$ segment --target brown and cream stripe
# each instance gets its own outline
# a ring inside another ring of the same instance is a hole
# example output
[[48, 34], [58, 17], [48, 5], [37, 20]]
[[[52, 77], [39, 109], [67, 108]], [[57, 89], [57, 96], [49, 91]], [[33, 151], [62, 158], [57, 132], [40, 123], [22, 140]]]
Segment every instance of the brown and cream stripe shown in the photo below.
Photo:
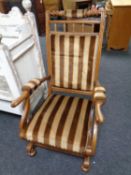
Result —
[[92, 36], [93, 35], [79, 36], [72, 36], [74, 35], [68, 36], [56, 34], [52, 34], [51, 37], [51, 54], [53, 65], [52, 69], [53, 73], [53, 81], [54, 79], [53, 85], [59, 87], [74, 89], [81, 90], [92, 90], [94, 85], [94, 81], [95, 67], [97, 55], [98, 47], [98, 35]]
[[40, 79], [36, 78], [34, 79], [33, 79], [24, 85], [22, 88], [23, 92], [25, 90], [29, 91], [30, 94], [32, 94], [33, 90], [35, 90], [41, 83]]
[[29, 125], [25, 134], [25, 138], [30, 141], [35, 141], [42, 144], [48, 145], [62, 149], [79, 153], [84, 153], [86, 143], [87, 139], [88, 121], [92, 105], [90, 100], [75, 97], [56, 95], [51, 95], [45, 102], [37, 112], [31, 121]]

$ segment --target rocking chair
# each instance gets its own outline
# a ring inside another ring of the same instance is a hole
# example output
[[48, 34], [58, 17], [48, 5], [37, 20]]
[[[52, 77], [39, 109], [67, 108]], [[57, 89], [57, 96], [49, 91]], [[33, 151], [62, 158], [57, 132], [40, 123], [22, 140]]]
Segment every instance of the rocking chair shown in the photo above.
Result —
[[[11, 103], [12, 107], [15, 107], [24, 101], [25, 103], [25, 108], [20, 123], [20, 137], [28, 141], [27, 150], [28, 155], [34, 156], [36, 152], [35, 147], [38, 146], [79, 156], [83, 156], [84, 160], [81, 167], [83, 171], [88, 171], [90, 164], [89, 158], [95, 154], [96, 148], [98, 125], [105, 120], [101, 111], [101, 107], [106, 99], [105, 88], [100, 85], [98, 81], [98, 76], [101, 54], [103, 37], [104, 27], [104, 12], [100, 11], [84, 10], [78, 10], [74, 11], [69, 10], [65, 11], [58, 11], [46, 12], [46, 40], [48, 64], [48, 76], [42, 79], [35, 78], [27, 83], [22, 89], [22, 95]], [[48, 82], [48, 97], [32, 117], [30, 117], [30, 97], [33, 92], [38, 87], [47, 80]], [[80, 24], [83, 32], [68, 31], [68, 25], [72, 25], [74, 29], [75, 24]], [[95, 29], [95, 25], [99, 26], [98, 32], [94, 31], [90, 32], [85, 31], [84, 29], [87, 25], [91, 26]], [[56, 17], [60, 17], [58, 21]]]

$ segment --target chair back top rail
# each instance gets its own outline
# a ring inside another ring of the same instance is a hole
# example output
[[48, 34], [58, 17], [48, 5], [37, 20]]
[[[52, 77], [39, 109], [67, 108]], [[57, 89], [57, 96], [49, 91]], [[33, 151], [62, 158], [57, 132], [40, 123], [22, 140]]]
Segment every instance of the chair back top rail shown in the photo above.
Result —
[[78, 10], [72, 10], [58, 11], [48, 11], [50, 16], [66, 17], [72, 18], [76, 17], [77, 18], [82, 18], [95, 16], [99, 16], [105, 11], [103, 10], [95, 10], [89, 9], [91, 10], [86, 9], [84, 10], [80, 9]]

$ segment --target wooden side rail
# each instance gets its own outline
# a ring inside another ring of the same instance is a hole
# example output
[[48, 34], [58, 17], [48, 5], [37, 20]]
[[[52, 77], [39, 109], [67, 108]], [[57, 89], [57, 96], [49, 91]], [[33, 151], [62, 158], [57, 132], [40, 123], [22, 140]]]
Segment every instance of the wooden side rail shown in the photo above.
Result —
[[28, 123], [29, 123], [29, 119], [30, 105], [30, 98], [28, 97], [25, 101], [24, 107], [24, 111], [20, 120], [19, 129], [20, 127], [20, 138], [24, 138], [24, 133], [26, 132], [24, 132], [27, 127]]
[[96, 146], [98, 133], [98, 123], [96, 122], [94, 123], [93, 132], [92, 141], [91, 145], [92, 149], [92, 155], [94, 155], [96, 151]]
[[49, 76], [39, 79], [34, 79], [30, 81], [22, 87], [22, 91], [23, 91], [21, 96], [17, 98], [17, 99], [12, 101], [11, 103], [11, 107], [16, 107], [17, 106], [26, 99], [33, 93], [33, 91], [37, 89], [37, 87], [39, 87], [44, 81], [52, 79], [51, 78], [51, 76]]
[[76, 18], [84, 17], [88, 17], [101, 15], [102, 12], [104, 12], [104, 10], [100, 10], [95, 8], [96, 9], [92, 9], [82, 10], [83, 9], [77, 10], [72, 10], [58, 11], [48, 11], [49, 15], [53, 16], [68, 17], [72, 18], [73, 17], [78, 17]]
[[93, 125], [94, 125], [93, 128], [93, 130], [91, 134], [92, 134], [90, 138], [90, 143], [87, 144], [87, 147], [85, 151], [85, 155], [88, 156], [94, 155], [96, 151], [97, 138], [98, 134], [98, 123], [95, 121]]

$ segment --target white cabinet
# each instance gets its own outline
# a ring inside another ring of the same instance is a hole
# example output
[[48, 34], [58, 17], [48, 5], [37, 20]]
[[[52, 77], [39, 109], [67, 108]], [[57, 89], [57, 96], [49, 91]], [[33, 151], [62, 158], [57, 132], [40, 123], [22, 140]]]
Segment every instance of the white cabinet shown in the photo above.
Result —
[[[8, 14], [4, 14], [0, 13], [0, 34], [2, 38], [0, 42], [0, 110], [3, 111], [19, 114], [21, 114], [23, 110], [22, 105], [14, 109], [10, 107], [10, 102], [21, 94], [21, 89], [24, 84], [33, 78], [40, 78], [45, 76], [45, 71], [43, 63], [38, 34], [34, 14], [30, 12], [31, 4], [30, 0], [23, 0], [23, 6], [27, 12], [23, 15], [18, 7], [13, 7]], [[47, 96], [47, 84], [44, 84], [39, 88], [31, 98], [32, 108], [33, 109], [39, 101]]]

